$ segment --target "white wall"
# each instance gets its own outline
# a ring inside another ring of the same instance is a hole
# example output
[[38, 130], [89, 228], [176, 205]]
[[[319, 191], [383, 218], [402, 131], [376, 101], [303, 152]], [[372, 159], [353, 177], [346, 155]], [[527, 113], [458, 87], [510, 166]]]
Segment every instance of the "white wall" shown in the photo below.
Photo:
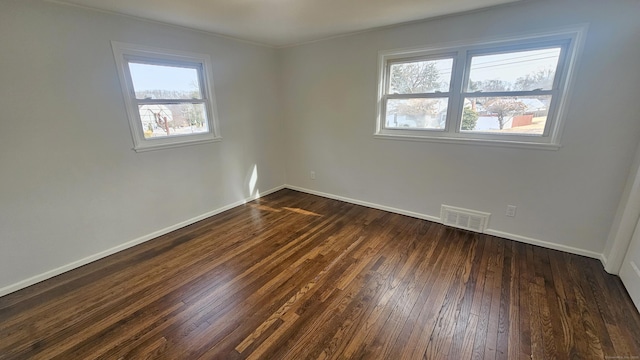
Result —
[[[594, 256], [602, 253], [640, 135], [640, 122], [636, 121], [640, 108], [640, 69], [637, 64], [640, 57], [640, 3], [634, 0], [606, 1], [563, 0], [526, 2], [484, 11], [400, 26], [284, 49], [282, 54], [284, 114], [287, 144], [287, 183], [297, 187], [438, 217], [441, 203], [493, 213], [489, 226], [494, 232], [505, 233], [511, 237]], [[561, 149], [557, 151], [520, 149], [484, 146], [374, 139], [377, 79], [377, 51], [488, 37], [512, 35], [527, 31], [539, 31], [588, 22], [589, 30], [568, 113]], [[517, 217], [510, 218], [504, 215], [507, 204], [518, 206]], [[316, 171], [317, 180], [309, 179], [309, 170]]]
[[[282, 159], [280, 107], [278, 102], [279, 70], [276, 50], [170, 26], [32, 0], [2, 0], [0, 7], [0, 289], [11, 290], [11, 285], [244, 199], [255, 194], [284, 184], [284, 163]], [[111, 46], [111, 40], [210, 54], [213, 60], [213, 73], [222, 137], [222, 142], [141, 153], [134, 152]], [[249, 182], [253, 167], [257, 166], [257, 189], [250, 191]]]

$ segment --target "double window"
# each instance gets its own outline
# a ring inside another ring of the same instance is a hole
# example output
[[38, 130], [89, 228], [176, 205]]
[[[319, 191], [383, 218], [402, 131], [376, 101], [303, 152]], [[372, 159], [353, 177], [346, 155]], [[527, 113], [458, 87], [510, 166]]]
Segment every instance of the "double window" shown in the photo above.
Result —
[[577, 45], [585, 31], [581, 28], [554, 34], [481, 43], [441, 47], [434, 49], [414, 49], [384, 52], [380, 54], [379, 105], [376, 136], [383, 137], [407, 138], [448, 141], [491, 143], [530, 147], [558, 147], [564, 109], [572, 70], [575, 66]]
[[219, 139], [211, 78], [210, 56], [204, 54], [188, 53], [113, 42], [113, 49], [121, 81], [135, 149], [141, 151], [214, 141]]

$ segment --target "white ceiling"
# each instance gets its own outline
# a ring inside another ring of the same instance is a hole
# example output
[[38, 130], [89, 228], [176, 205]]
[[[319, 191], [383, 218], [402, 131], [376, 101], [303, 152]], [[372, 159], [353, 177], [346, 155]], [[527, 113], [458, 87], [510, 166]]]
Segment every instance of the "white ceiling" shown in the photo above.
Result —
[[521, 0], [134, 0], [54, 0], [55, 2], [76, 5], [134, 16], [211, 32], [272, 46], [280, 47], [383, 26], [472, 10]]

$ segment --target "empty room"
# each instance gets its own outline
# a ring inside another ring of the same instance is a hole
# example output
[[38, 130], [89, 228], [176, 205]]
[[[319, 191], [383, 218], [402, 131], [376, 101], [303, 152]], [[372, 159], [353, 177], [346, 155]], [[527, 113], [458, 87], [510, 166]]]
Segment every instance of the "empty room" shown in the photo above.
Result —
[[640, 0], [323, 0], [183, 0], [0, 0], [0, 359], [640, 359], [640, 99]]

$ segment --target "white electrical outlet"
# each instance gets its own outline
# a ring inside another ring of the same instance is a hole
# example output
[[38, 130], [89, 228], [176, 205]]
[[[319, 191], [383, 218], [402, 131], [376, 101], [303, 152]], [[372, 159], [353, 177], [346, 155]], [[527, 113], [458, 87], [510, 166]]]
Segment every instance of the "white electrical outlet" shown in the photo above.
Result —
[[507, 208], [506, 212], [506, 216], [513, 217], [515, 217], [516, 213], [516, 206], [512, 205], [508, 205]]
[[310, 179], [314, 180], [316, 179], [316, 175], [315, 171], [310, 171]]

